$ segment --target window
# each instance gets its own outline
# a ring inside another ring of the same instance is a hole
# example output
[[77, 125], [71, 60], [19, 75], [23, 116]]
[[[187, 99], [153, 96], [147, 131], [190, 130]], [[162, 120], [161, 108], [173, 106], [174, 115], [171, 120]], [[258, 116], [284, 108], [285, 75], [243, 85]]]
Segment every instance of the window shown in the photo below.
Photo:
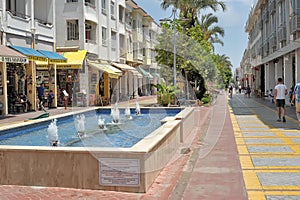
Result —
[[88, 42], [92, 40], [92, 25], [87, 23], [85, 25], [85, 32], [86, 42]]
[[136, 20], [133, 20], [132, 23], [132, 29], [136, 29], [137, 27]]
[[102, 28], [102, 45], [107, 46], [107, 28], [103, 27]]
[[76, 2], [78, 2], [78, 0], [67, 0], [67, 3]]
[[120, 6], [119, 7], [119, 22], [124, 23], [124, 15], [125, 11], [124, 7]]
[[102, 14], [105, 14], [106, 16], [106, 0], [101, 0], [101, 6]]
[[85, 0], [85, 5], [90, 7], [95, 8], [95, 0]]
[[117, 43], [117, 33], [112, 31], [111, 34], [111, 49], [112, 51], [116, 51]]
[[111, 18], [114, 19], [115, 19], [115, 11], [114, 13], [115, 9], [115, 4], [112, 0], [111, 3]]
[[78, 20], [69, 20], [71, 21], [67, 21], [67, 40], [79, 40], [79, 33]]

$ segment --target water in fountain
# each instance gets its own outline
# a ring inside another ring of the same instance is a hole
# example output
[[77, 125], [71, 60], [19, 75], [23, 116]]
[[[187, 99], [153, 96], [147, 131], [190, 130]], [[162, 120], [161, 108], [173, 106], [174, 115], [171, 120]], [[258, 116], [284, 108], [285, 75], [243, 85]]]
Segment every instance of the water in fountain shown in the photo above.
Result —
[[85, 115], [82, 114], [78, 116], [75, 119], [75, 125], [77, 132], [78, 136], [82, 137], [83, 135], [84, 137], [85, 131]]
[[136, 106], [135, 113], [136, 115], [140, 115], [141, 113], [140, 108], [140, 106], [137, 100], [136, 102]]
[[58, 129], [56, 124], [57, 120], [55, 119], [53, 120], [52, 121], [48, 127], [47, 131], [48, 135], [48, 139], [51, 146], [58, 146]]
[[111, 108], [111, 113], [112, 123], [116, 124], [119, 123], [120, 117], [120, 112], [118, 106], [118, 105], [119, 104], [115, 103], [113, 108]]
[[130, 108], [128, 105], [125, 110], [125, 115], [126, 119], [132, 119], [131, 114]]
[[98, 120], [98, 125], [101, 130], [106, 130], [105, 123], [105, 119], [100, 116]]

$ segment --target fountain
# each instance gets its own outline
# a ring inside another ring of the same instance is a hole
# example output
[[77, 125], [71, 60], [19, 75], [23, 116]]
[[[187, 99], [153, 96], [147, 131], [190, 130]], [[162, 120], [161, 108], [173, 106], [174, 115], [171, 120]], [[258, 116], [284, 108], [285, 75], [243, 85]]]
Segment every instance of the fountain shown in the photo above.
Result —
[[116, 102], [113, 108], [111, 108], [111, 113], [112, 123], [115, 124], [119, 123], [120, 117], [120, 112], [118, 106], [118, 105]]
[[56, 124], [57, 120], [55, 119], [53, 120], [52, 121], [48, 127], [47, 131], [48, 135], [47, 137], [48, 137], [49, 142], [51, 146], [58, 146], [58, 129]]
[[105, 124], [105, 119], [100, 116], [98, 120], [98, 125], [101, 130], [105, 130], [106, 129]]
[[141, 113], [140, 108], [140, 106], [137, 100], [136, 102], [136, 106], [135, 113], [136, 115], [140, 115]]
[[75, 119], [75, 127], [77, 131], [77, 135], [80, 137], [84, 136], [85, 132], [85, 115], [82, 114], [78, 116]]
[[128, 105], [125, 110], [125, 115], [126, 119], [132, 119], [131, 114], [130, 108]]

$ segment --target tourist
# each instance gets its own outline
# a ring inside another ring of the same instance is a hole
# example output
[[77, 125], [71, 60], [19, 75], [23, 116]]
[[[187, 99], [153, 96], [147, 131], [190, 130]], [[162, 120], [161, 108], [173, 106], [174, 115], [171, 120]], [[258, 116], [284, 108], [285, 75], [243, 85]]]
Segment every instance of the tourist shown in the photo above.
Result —
[[54, 98], [54, 94], [52, 90], [50, 90], [48, 96], [48, 108], [49, 110], [52, 106], [52, 103]]
[[274, 96], [274, 100], [277, 108], [278, 116], [278, 120], [276, 121], [280, 122], [281, 120], [281, 115], [282, 117], [282, 121], [285, 122], [286, 122], [285, 113], [285, 96], [288, 94], [286, 85], [283, 84], [283, 80], [282, 78], [278, 78], [278, 82], [276, 86], [275, 85]]
[[67, 108], [69, 95], [66, 91], [67, 90], [63, 90], [64, 99], [64, 103], [65, 111]]
[[248, 85], [246, 89], [246, 93], [244, 94], [246, 94], [248, 98], [250, 98], [251, 90], [250, 86]]
[[39, 110], [43, 110], [41, 109], [45, 106], [43, 105], [44, 103], [44, 88], [45, 90], [44, 85], [44, 83], [41, 83], [39, 87], [37, 88], [39, 103]]
[[291, 102], [291, 105], [295, 105], [296, 107], [296, 115], [299, 122], [300, 120], [300, 82], [296, 84], [294, 88]]

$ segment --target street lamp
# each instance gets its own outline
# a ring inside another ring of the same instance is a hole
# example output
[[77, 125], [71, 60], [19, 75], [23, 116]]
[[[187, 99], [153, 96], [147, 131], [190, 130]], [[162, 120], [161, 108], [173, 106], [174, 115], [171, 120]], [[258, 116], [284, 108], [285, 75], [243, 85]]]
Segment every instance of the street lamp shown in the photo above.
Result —
[[173, 51], [174, 55], [173, 66], [173, 84], [175, 87], [176, 83], [176, 52], [177, 54], [176, 49], [176, 31], [175, 22], [177, 9], [174, 7], [173, 7], [171, 16], [168, 18], [161, 19], [158, 21], [164, 22], [168, 22], [173, 21], [169, 18], [172, 18], [173, 15], [173, 19], [174, 27], [173, 25], [174, 34]]

